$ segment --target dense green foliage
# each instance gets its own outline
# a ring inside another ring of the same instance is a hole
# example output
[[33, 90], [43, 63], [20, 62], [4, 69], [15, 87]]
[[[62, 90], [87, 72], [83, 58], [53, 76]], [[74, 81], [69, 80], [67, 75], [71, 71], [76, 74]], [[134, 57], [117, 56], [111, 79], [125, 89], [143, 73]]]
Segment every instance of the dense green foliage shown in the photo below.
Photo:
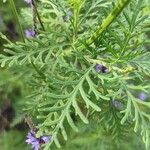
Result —
[[[38, 130], [37, 136], [42, 135], [43, 131], [48, 134], [52, 135], [52, 141], [43, 146], [45, 150], [59, 148], [64, 145], [62, 149], [76, 149], [86, 149], [92, 150], [97, 149], [138, 149], [140, 144], [141, 149], [145, 149], [141, 141], [143, 140], [147, 149], [150, 149], [150, 101], [141, 101], [136, 94], [142, 91], [149, 95], [150, 87], [150, 53], [148, 46], [150, 43], [148, 36], [150, 28], [149, 1], [143, 0], [120, 0], [116, 1], [110, 0], [39, 0], [33, 11], [30, 7], [21, 9], [20, 17], [16, 16], [18, 24], [18, 30], [22, 41], [13, 42], [7, 38], [4, 34], [0, 34], [1, 38], [6, 42], [5, 47], [0, 56], [0, 61], [1, 67], [8, 68], [18, 79], [14, 82], [18, 81], [23, 92], [21, 97], [23, 98], [19, 107], [24, 108], [22, 113], [30, 115], [37, 126]], [[22, 28], [32, 28], [34, 25], [36, 32], [36, 37], [28, 38], [24, 38]], [[96, 64], [101, 64], [110, 70], [106, 73], [96, 71]], [[127, 147], [127, 139], [131, 139], [133, 143]], [[71, 11], [73, 15], [67, 16], [69, 11]], [[10, 3], [12, 6], [12, 0], [8, 0]], [[113, 103], [117, 101], [117, 106]], [[63, 19], [68, 16], [67, 20]]]

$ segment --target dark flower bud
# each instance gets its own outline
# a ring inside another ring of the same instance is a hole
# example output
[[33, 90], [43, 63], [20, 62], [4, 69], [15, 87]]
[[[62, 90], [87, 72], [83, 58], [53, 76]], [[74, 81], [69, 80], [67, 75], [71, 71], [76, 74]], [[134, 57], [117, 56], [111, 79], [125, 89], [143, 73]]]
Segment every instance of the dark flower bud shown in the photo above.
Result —
[[105, 66], [101, 64], [97, 64], [96, 67], [96, 72], [108, 73], [109, 71], [109, 69], [105, 67]]
[[119, 102], [121, 101], [116, 100], [112, 100], [112, 105], [118, 109], [122, 109], [123, 107], [123, 103]]

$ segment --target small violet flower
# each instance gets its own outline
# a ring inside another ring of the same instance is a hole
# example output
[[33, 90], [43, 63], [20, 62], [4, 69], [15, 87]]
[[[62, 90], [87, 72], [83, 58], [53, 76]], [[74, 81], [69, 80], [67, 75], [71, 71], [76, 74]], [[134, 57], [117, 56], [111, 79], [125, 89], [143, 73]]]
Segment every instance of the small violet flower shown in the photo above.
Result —
[[100, 72], [101, 71], [103, 73], [108, 73], [109, 71], [109, 69], [105, 67], [105, 66], [101, 64], [97, 64], [96, 67], [96, 72]]
[[51, 140], [52, 136], [46, 136], [44, 135], [38, 138], [36, 136], [36, 131], [34, 130], [32, 130], [28, 133], [26, 142], [29, 144], [31, 144], [33, 149], [36, 150], [40, 150], [41, 143], [42, 144], [49, 142]]
[[35, 37], [36, 33], [34, 29], [34, 28], [30, 29], [26, 29], [25, 31], [25, 34], [27, 38]]
[[24, 0], [26, 3], [31, 4], [32, 4], [32, 0]]
[[65, 16], [63, 16], [63, 20], [66, 22], [68, 22], [73, 15], [71, 11], [69, 10]]
[[140, 92], [138, 96], [139, 99], [143, 101], [145, 101], [147, 98], [147, 94], [143, 92]]

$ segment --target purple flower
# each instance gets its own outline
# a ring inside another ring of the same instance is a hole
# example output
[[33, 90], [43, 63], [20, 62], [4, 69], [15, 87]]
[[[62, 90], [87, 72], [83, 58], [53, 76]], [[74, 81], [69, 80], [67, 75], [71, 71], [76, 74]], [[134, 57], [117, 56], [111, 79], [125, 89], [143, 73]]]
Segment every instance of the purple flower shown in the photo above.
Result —
[[26, 3], [31, 4], [32, 4], [32, 0], [24, 0]]
[[36, 138], [36, 132], [32, 130], [28, 133], [26, 142], [29, 144], [31, 144], [33, 149], [35, 150], [39, 150], [40, 146], [39, 140], [40, 139]]
[[25, 34], [27, 38], [35, 37], [36, 33], [34, 29], [34, 28], [30, 29], [26, 29], [25, 31]]
[[39, 150], [41, 146], [41, 144], [43, 144], [49, 142], [51, 140], [52, 136], [48, 136], [44, 135], [38, 138], [36, 136], [36, 131], [34, 130], [32, 130], [28, 133], [26, 142], [29, 144], [31, 144], [33, 149], [35, 150]]
[[138, 96], [139, 99], [143, 101], [145, 101], [147, 98], [147, 94], [143, 92], [140, 92]]
[[101, 64], [97, 64], [96, 67], [96, 72], [100, 72], [101, 71], [103, 73], [108, 73], [109, 71], [109, 69], [105, 67], [105, 66]]

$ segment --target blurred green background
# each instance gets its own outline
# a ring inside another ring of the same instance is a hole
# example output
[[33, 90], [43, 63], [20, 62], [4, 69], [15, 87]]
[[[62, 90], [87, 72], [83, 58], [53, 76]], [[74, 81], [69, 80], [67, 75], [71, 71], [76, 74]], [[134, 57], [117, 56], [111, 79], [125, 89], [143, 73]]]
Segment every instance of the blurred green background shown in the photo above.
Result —
[[[23, 82], [23, 80], [21, 80], [21, 73], [20, 75], [16, 75], [13, 68], [9, 70], [4, 68], [0, 68], [0, 150], [28, 150], [31, 148], [25, 143], [26, 135], [28, 129], [27, 125], [24, 122], [22, 118], [23, 118], [22, 111], [22, 103], [24, 95], [25, 88]], [[17, 31], [16, 24], [13, 14], [8, 4], [9, 3], [4, 3], [0, 0], [0, 32], [1, 32], [7, 36], [11, 41], [16, 41], [19, 39], [19, 35]], [[22, 1], [15, 0], [16, 5], [19, 12], [21, 9], [19, 8], [23, 8], [27, 6], [24, 1], [20, 0]], [[4, 40], [0, 39], [0, 53], [2, 53], [3, 48]]]

